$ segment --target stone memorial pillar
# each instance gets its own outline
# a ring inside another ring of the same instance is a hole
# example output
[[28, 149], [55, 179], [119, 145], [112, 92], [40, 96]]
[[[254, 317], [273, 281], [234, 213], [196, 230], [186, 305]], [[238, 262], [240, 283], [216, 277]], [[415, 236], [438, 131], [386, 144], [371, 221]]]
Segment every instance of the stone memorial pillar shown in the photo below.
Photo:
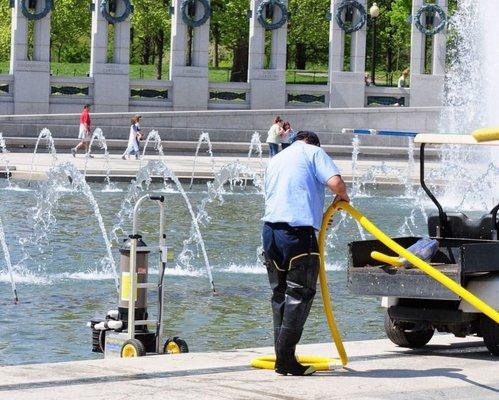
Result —
[[[22, 0], [15, 0], [12, 12], [11, 41], [10, 74], [14, 76], [14, 114], [49, 114], [50, 80], [50, 31], [51, 27], [50, 16], [50, 11], [45, 0], [37, 0], [36, 9], [31, 11], [33, 15], [40, 15], [39, 19], [31, 21], [22, 13]], [[33, 49], [31, 59], [28, 56], [28, 23], [34, 23]], [[28, 0], [24, 3], [28, 7]]]
[[[446, 39], [446, 28], [433, 36], [432, 43], [433, 54], [432, 61], [432, 72], [429, 74], [425, 74], [425, 34], [419, 31], [415, 23], [416, 16], [421, 7], [425, 4], [425, 0], [413, 0], [412, 11], [411, 50], [411, 63], [410, 67], [411, 71], [410, 82], [410, 107], [429, 106], [440, 106], [442, 103], [442, 94], [444, 81], [445, 71]], [[439, 5], [447, 15], [447, 0], [438, 0], [434, 3]], [[434, 18], [434, 26], [438, 25], [440, 21], [437, 13]], [[424, 22], [425, 14], [424, 12], [420, 19]]]
[[[192, 19], [188, 15], [189, 10], [188, 2], [184, 4], [184, 11], [181, 7], [186, 0], [172, 0], [173, 12], [171, 23], [170, 79], [173, 84], [173, 110], [204, 110], [208, 109], [209, 89], [208, 79], [209, 43], [209, 1], [195, 1], [195, 13]], [[192, 41], [189, 47], [189, 32], [192, 28]], [[185, 23], [185, 19], [196, 26], [191, 27]], [[186, 14], [183, 19], [182, 13]]]
[[92, 22], [90, 76], [94, 79], [93, 94], [94, 101], [93, 112], [128, 112], [130, 94], [129, 71], [130, 25], [130, 0], [117, 0], [116, 17], [127, 17], [122, 21], [114, 23], [114, 41], [112, 54], [108, 60], [108, 28], [112, 25], [104, 16], [101, 9], [101, 0], [93, 0]]
[[[250, 85], [250, 105], [251, 109], [284, 109], [286, 102], [286, 58], [287, 36], [287, 22], [280, 27], [272, 30], [271, 51], [270, 68], [264, 68], [265, 64], [265, 29], [258, 20], [258, 8], [264, 0], [251, 0], [250, 4], [251, 10], [249, 45], [248, 74], [248, 81]], [[282, 11], [278, 6], [274, 6], [273, 17], [273, 22], [275, 23], [282, 19]], [[282, 3], [287, 6], [287, 0], [282, 0]]]
[[[364, 78], [365, 72], [366, 32], [367, 21], [359, 30], [351, 33], [352, 37], [351, 44], [350, 71], [344, 71], [345, 37], [346, 33], [338, 24], [335, 17], [338, 8], [341, 4], [343, 0], [331, 0], [331, 15], [329, 45], [329, 105], [331, 108], [352, 107], [364, 107], [365, 97], [365, 82]], [[366, 9], [366, 0], [358, 0], [358, 3]], [[359, 11], [354, 11], [354, 21], [360, 17]]]

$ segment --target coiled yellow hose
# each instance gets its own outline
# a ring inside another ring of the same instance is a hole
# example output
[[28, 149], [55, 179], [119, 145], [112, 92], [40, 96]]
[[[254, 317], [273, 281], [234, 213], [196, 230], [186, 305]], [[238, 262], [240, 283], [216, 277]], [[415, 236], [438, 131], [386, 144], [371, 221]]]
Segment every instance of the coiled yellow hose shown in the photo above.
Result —
[[[373, 223], [347, 202], [341, 201], [330, 205], [324, 215], [319, 236], [320, 265], [319, 276], [322, 297], [327, 321], [330, 331], [341, 361], [330, 358], [311, 356], [303, 356], [297, 358], [306, 365], [312, 365], [318, 370], [328, 370], [347, 365], [348, 359], [342, 342], [340, 333], [335, 322], [327, 282], [325, 266], [325, 248], [326, 236], [329, 222], [334, 213], [340, 209], [348, 213], [354, 218], [370, 233], [389, 248], [418, 268], [465, 300], [477, 309], [499, 324], [499, 314], [496, 310], [451, 279], [395, 242], [379, 229]], [[258, 368], [274, 369], [275, 356], [266, 356], [256, 358], [251, 361], [251, 366]]]
[[[336, 325], [332, 308], [328, 286], [325, 265], [325, 248], [327, 231], [329, 226], [329, 221], [334, 213], [338, 210], [338, 203], [330, 205], [323, 217], [321, 228], [318, 241], [320, 256], [320, 262], [319, 277], [321, 292], [327, 322], [334, 342], [339, 355], [340, 359], [317, 356], [298, 356], [298, 361], [305, 365], [312, 365], [319, 371], [330, 370], [348, 365], [348, 358], [344, 348], [340, 333]], [[275, 355], [271, 355], [254, 358], [251, 362], [251, 367], [266, 369], [274, 369], [275, 365]]]

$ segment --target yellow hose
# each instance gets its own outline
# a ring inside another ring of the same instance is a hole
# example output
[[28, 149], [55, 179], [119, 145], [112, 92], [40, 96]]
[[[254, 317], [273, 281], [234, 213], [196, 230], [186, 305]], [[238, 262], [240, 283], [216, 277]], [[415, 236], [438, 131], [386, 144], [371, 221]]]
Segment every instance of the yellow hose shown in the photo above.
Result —
[[[342, 366], [347, 366], [348, 360], [339, 331], [336, 325], [332, 308], [325, 267], [325, 245], [328, 226], [333, 214], [340, 209], [348, 213], [354, 218], [370, 233], [389, 248], [418, 268], [459, 296], [499, 324], [499, 313], [483, 301], [468, 291], [451, 279], [395, 242], [379, 229], [373, 223], [347, 202], [341, 201], [329, 206], [324, 215], [318, 241], [320, 256], [320, 264], [319, 277], [322, 297], [327, 321], [334, 343], [339, 354]], [[299, 361], [307, 365], [312, 365], [318, 370], [329, 370], [340, 366], [339, 360], [329, 358], [312, 356], [298, 356]], [[257, 368], [274, 369], [275, 361], [275, 356], [264, 356], [256, 358], [251, 361], [251, 366]], [[390, 258], [394, 265], [398, 259], [378, 252], [374, 252], [370, 255]], [[386, 262], [386, 258], [380, 261]]]
[[[331, 336], [335, 344], [341, 360], [333, 358], [313, 356], [298, 356], [298, 360], [305, 365], [312, 365], [319, 371], [335, 369], [342, 366], [346, 366], [348, 362], [348, 358], [342, 342], [340, 333], [336, 325], [332, 308], [328, 286], [325, 265], [325, 245], [327, 232], [330, 218], [337, 209], [332, 204], [328, 209], [324, 215], [318, 241], [320, 256], [320, 263], [319, 278], [322, 298], [327, 321], [331, 334]], [[251, 367], [266, 369], [275, 369], [275, 355], [270, 355], [254, 358], [251, 362]]]
[[404, 264], [401, 262], [399, 257], [390, 256], [376, 251], [372, 251], [370, 255], [373, 259], [393, 266], [396, 267], [400, 267]]
[[330, 214], [332, 215], [336, 209], [341, 209], [347, 212], [360, 223], [363, 227], [384, 244], [399, 255], [440, 283], [496, 322], [499, 323], [499, 313], [486, 303], [468, 291], [460, 285], [436, 269], [407, 250], [391, 239], [379, 229], [356, 209], [346, 202], [341, 201], [333, 205], [332, 204], [326, 212], [325, 217], [327, 216], [329, 211], [332, 210]]
[[472, 134], [472, 135], [476, 140], [478, 142], [485, 142], [490, 141], [499, 140], [499, 127], [494, 127], [496, 128], [483, 128], [475, 130]]
[[[300, 363], [306, 366], [313, 365], [317, 371], [326, 371], [336, 369], [343, 367], [343, 366], [339, 360], [327, 357], [317, 356], [304, 356], [300, 355], [296, 357]], [[263, 369], [275, 369], [275, 356], [273, 355], [261, 356], [263, 357], [254, 358], [251, 362], [251, 367]]]

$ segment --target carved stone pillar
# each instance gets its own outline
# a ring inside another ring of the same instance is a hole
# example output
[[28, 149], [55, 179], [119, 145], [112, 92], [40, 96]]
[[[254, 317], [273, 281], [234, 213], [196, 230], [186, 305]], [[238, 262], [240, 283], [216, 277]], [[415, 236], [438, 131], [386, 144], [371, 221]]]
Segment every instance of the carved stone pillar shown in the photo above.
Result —
[[[102, 14], [100, 6], [100, 0], [93, 0], [92, 23], [90, 75], [94, 81], [94, 102], [93, 107], [95, 112], [128, 112], [130, 95], [129, 72], [130, 28], [130, 18], [118, 23], [114, 24], [114, 39], [112, 55], [108, 61], [108, 29], [111, 25]], [[126, 10], [126, 3], [122, 0], [117, 0], [117, 6], [116, 15], [122, 15]]]
[[[366, 37], [366, 24], [360, 29], [352, 33], [350, 63], [351, 71], [343, 71], [345, 48], [345, 33], [338, 24], [335, 18], [338, 6], [341, 4], [342, 0], [331, 0], [331, 16], [329, 46], [329, 86], [330, 90], [329, 99], [329, 105], [331, 108], [346, 107], [364, 107], [365, 89], [365, 79], [364, 81], [365, 67]], [[366, 0], [359, 0], [359, 3], [366, 8]], [[356, 10], [354, 18], [359, 18], [358, 13]]]
[[[14, 76], [14, 114], [47, 114], [49, 110], [50, 82], [50, 30], [51, 26], [50, 17], [51, 13], [38, 20], [30, 21], [24, 16], [21, 10], [21, 0], [15, 0], [12, 12], [11, 41], [10, 74]], [[28, 58], [28, 23], [34, 23], [33, 51], [31, 59]], [[34, 13], [40, 13], [46, 6], [45, 0], [38, 0]]]
[[[286, 100], [286, 59], [287, 37], [287, 23], [278, 29], [270, 30], [272, 34], [270, 64], [269, 68], [265, 68], [265, 29], [258, 20], [257, 10], [260, 4], [264, 0], [251, 0], [250, 5], [251, 9], [248, 70], [248, 81], [250, 85], [250, 101], [251, 109], [281, 109], [285, 108]], [[278, 21], [283, 17], [279, 7], [274, 7], [273, 16], [273, 22]], [[287, 6], [287, 1], [282, 2]]]
[[[446, 28], [441, 32], [434, 35], [432, 42], [433, 55], [432, 64], [432, 72], [429, 74], [425, 74], [424, 66], [425, 56], [425, 34], [419, 31], [415, 24], [415, 17], [418, 11], [425, 2], [422, 0], [413, 0], [412, 11], [413, 18], [411, 36], [411, 59], [410, 98], [410, 106], [414, 107], [425, 106], [440, 106], [442, 103], [442, 93], [444, 81], [445, 71], [446, 37]], [[436, 3], [447, 13], [447, 0], [437, 0]], [[438, 15], [435, 15], [435, 24], [439, 23]]]
[[[209, 17], [201, 26], [189, 28], [183, 20], [181, 7], [183, 0], [172, 0], [173, 12], [171, 23], [170, 79], [173, 84], [173, 106], [174, 110], [204, 110], [208, 108], [209, 89], [208, 80], [208, 65], [209, 57], [208, 53], [209, 41]], [[195, 12], [194, 21], [198, 21], [202, 19], [205, 13], [207, 12], [201, 2], [197, 1]], [[189, 29], [192, 29], [192, 36], [190, 48], [189, 47]]]

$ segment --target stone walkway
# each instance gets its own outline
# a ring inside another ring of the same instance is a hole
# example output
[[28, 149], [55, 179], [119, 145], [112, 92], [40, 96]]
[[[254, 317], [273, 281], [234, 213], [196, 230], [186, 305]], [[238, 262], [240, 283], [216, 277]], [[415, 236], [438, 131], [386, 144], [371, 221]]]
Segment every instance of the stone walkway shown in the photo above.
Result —
[[[271, 352], [270, 348], [249, 349], [212, 353], [192, 353], [177, 355], [148, 356], [144, 358], [95, 360], [61, 363], [0, 367], [0, 400], [31, 400], [86, 399], [141, 400], [145, 399], [206, 400], [240, 399], [257, 400], [261, 399], [296, 400], [326, 399], [331, 400], [418, 400], [449, 399], [497, 400], [499, 396], [499, 374], [498, 359], [490, 356], [478, 338], [458, 339], [448, 335], [439, 335], [432, 339], [429, 345], [420, 350], [400, 349], [387, 340], [347, 342], [346, 348], [350, 361], [346, 368], [328, 372], [322, 372], [310, 377], [285, 377], [277, 375], [273, 371], [252, 369], [248, 366], [253, 357]], [[334, 354], [330, 343], [298, 346], [298, 353], [324, 356]], [[43, 352], [43, 346], [32, 351], [35, 360], [37, 351]]]
[[[31, 176], [33, 180], [46, 178], [46, 173], [50, 168], [53, 162], [52, 156], [45, 153], [38, 154], [33, 158], [32, 153], [8, 153], [7, 158], [12, 169], [12, 179], [27, 179]], [[409, 163], [405, 160], [393, 159], [383, 160], [360, 160], [357, 164], [357, 176], [365, 175], [369, 168], [377, 166], [377, 170], [373, 175], [379, 184], [400, 184], [404, 179]], [[158, 160], [159, 156], [146, 155], [142, 161], [132, 160], [122, 160], [120, 156], [112, 154], [109, 161], [111, 177], [134, 178], [141, 165], [146, 165], [149, 160]], [[167, 155], [165, 159], [169, 166], [179, 178], [187, 179], [191, 177], [194, 164], [194, 156]], [[249, 167], [253, 170], [259, 172], [265, 169], [267, 158], [261, 160], [257, 157], [248, 158], [244, 157], [214, 157], [215, 172], [219, 170], [223, 165], [237, 161]], [[103, 178], [106, 173], [106, 161], [103, 155], [96, 152], [93, 159], [88, 159], [86, 168], [88, 176], [92, 178]], [[210, 158], [206, 156], [199, 156], [196, 162], [195, 177], [202, 179], [211, 179], [213, 175], [213, 167]], [[75, 159], [68, 153], [57, 155], [57, 162], [71, 162], [81, 171], [85, 171], [85, 156], [79, 153]], [[337, 159], [336, 162], [345, 180], [350, 181], [352, 176], [352, 161], [348, 159]], [[417, 183], [420, 175], [417, 161], [411, 173], [412, 182]], [[381, 168], [397, 168], [403, 174], [386, 174], [381, 172]], [[429, 168], [435, 163], [428, 162]], [[33, 168], [31, 167], [33, 159]]]

